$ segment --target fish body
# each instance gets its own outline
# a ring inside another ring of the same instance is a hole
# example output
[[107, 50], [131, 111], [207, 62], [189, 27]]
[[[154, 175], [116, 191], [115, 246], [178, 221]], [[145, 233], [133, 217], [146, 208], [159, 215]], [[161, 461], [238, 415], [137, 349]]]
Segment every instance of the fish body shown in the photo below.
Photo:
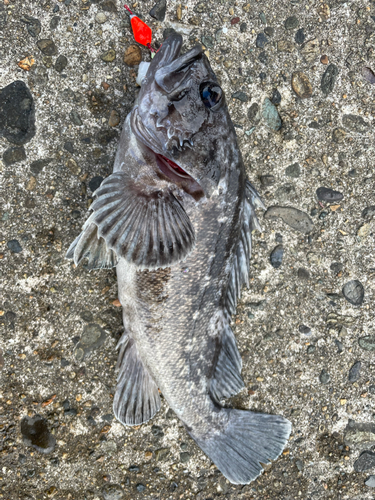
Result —
[[152, 418], [160, 407], [159, 388], [169, 405], [181, 420], [191, 436], [231, 482], [245, 484], [256, 478], [263, 470], [261, 464], [278, 458], [290, 434], [290, 424], [284, 417], [225, 408], [219, 402], [243, 389], [241, 374], [242, 362], [230, 324], [242, 286], [248, 282], [252, 230], [259, 227], [254, 207], [264, 207], [255, 190], [248, 181], [223, 93], [200, 45], [180, 56], [182, 38], [175, 34], [165, 41], [153, 60], [143, 81], [137, 103], [125, 121], [114, 165], [114, 173], [105, 180], [97, 191], [91, 215], [66, 255], [77, 263], [88, 257], [88, 268], [116, 267], [120, 302], [123, 308], [124, 333], [119, 343], [118, 380], [114, 403], [115, 417], [126, 425], [137, 425]]

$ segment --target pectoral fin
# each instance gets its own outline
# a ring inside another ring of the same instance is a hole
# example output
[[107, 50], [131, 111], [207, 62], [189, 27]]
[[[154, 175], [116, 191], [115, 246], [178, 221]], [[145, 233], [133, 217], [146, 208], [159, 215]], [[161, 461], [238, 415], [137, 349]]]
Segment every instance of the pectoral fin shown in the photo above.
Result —
[[[95, 193], [96, 198], [90, 207], [94, 212], [87, 221], [79, 238], [73, 244], [68, 252], [67, 257], [73, 257], [78, 262], [84, 257], [90, 258], [90, 254], [94, 252], [98, 253], [99, 249], [105, 254], [104, 247], [109, 254], [105, 257], [105, 262], [116, 262], [120, 257], [142, 268], [152, 269], [169, 266], [173, 263], [184, 259], [194, 246], [195, 240], [194, 230], [190, 220], [183, 207], [173, 194], [168, 188], [159, 189], [138, 183], [122, 172], [116, 172], [107, 178]], [[97, 235], [98, 242], [94, 239], [93, 234]]]
[[103, 268], [107, 269], [115, 267], [118, 263], [118, 259], [114, 251], [108, 248], [103, 238], [98, 237], [98, 229], [96, 225], [90, 222], [90, 217], [84, 225], [82, 233], [77, 237], [71, 245], [66, 255], [66, 258], [73, 259], [75, 264], [78, 265], [83, 259], [88, 258], [88, 262], [86, 267], [90, 270]]

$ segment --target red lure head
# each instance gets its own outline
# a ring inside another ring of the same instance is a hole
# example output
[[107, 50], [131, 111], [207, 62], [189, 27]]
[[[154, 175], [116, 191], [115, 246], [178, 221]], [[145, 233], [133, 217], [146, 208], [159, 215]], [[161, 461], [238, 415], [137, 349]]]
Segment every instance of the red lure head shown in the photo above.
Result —
[[136, 16], [135, 16], [127, 5], [124, 5], [124, 8], [130, 13], [130, 17], [134, 38], [136, 42], [148, 47], [151, 50], [152, 31], [150, 27], [140, 19]]

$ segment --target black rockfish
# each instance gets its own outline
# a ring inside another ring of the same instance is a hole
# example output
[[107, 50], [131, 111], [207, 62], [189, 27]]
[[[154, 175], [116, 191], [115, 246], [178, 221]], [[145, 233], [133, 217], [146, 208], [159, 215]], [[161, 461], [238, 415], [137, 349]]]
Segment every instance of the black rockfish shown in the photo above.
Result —
[[232, 483], [246, 484], [256, 478], [263, 470], [261, 464], [276, 459], [283, 450], [291, 430], [290, 422], [282, 417], [224, 408], [219, 403], [245, 387], [241, 377], [242, 362], [230, 324], [242, 286], [248, 282], [252, 230], [259, 227], [254, 207], [264, 207], [255, 190], [248, 181], [223, 92], [201, 47], [197, 46], [181, 56], [182, 37], [173, 34], [163, 44], [152, 61], [142, 84], [137, 103], [125, 121], [114, 164], [114, 171], [96, 191], [91, 214], [66, 255], [77, 263], [88, 257], [88, 268], [108, 268], [116, 266], [120, 301], [122, 305], [125, 331], [119, 343], [118, 376], [117, 389], [114, 399], [114, 414], [125, 425], [137, 425], [152, 418], [160, 407], [159, 388], [170, 406], [185, 425], [189, 434]]

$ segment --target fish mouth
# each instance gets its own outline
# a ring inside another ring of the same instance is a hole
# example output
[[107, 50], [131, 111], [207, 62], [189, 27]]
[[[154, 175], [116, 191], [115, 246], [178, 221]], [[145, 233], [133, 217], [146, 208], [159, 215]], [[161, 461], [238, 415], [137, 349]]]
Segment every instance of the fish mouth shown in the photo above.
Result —
[[[182, 186], [185, 191], [193, 195], [195, 199], [204, 196], [204, 189], [196, 179], [187, 172], [178, 164], [163, 154], [165, 151], [161, 148], [158, 140], [152, 131], [144, 126], [138, 112], [137, 106], [132, 112], [131, 117], [131, 127], [138, 140], [152, 152], [155, 156], [157, 166], [163, 175], [173, 182]], [[189, 147], [192, 147], [190, 140], [189, 142]], [[182, 151], [181, 147], [177, 150]]]

